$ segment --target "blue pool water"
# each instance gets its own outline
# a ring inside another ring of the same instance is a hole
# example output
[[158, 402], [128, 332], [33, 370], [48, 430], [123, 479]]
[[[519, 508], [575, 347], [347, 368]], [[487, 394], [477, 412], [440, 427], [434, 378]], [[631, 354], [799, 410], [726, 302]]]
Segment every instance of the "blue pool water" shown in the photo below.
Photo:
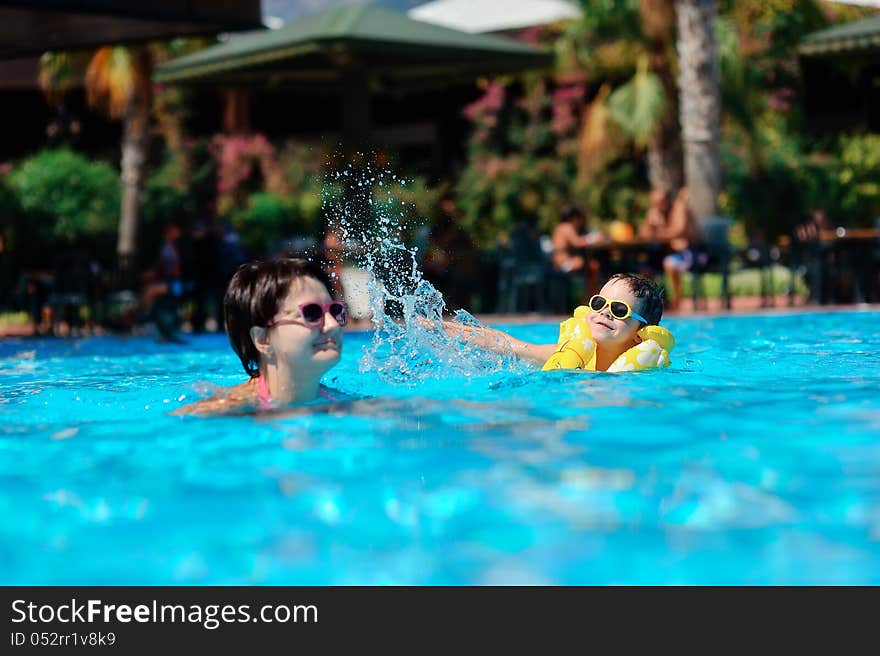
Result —
[[[880, 312], [666, 320], [678, 341], [670, 370], [621, 375], [506, 371], [434, 377], [414, 385], [389, 385], [372, 372], [358, 372], [358, 361], [370, 335], [348, 333], [342, 362], [324, 382], [366, 398], [284, 416], [200, 419], [166, 414], [205, 393], [209, 384], [228, 385], [243, 379], [238, 363], [222, 335], [192, 337], [188, 346], [159, 345], [145, 338], [98, 338], [79, 341], [0, 340], [0, 584], [736, 584], [880, 584]], [[508, 327], [517, 338], [553, 342], [556, 325]]]

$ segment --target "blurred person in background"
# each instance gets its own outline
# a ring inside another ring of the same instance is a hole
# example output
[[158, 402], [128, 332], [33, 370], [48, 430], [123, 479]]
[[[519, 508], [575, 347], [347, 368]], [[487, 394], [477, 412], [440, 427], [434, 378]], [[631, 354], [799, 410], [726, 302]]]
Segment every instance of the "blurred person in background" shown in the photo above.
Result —
[[324, 269], [328, 273], [332, 288], [333, 293], [339, 298], [343, 298], [342, 279], [342, 271], [344, 263], [343, 258], [345, 249], [342, 241], [340, 237], [328, 222], [325, 228], [325, 232], [322, 244], [323, 248]]
[[551, 235], [553, 268], [558, 272], [566, 274], [577, 274], [583, 276], [586, 282], [588, 293], [598, 291], [598, 281], [601, 269], [601, 263], [597, 257], [588, 257], [583, 250], [589, 246], [603, 243], [605, 239], [601, 232], [594, 231], [584, 235], [587, 217], [584, 210], [574, 205], [565, 205], [560, 211], [560, 220]]
[[649, 201], [649, 207], [638, 230], [638, 237], [643, 240], [659, 240], [663, 239], [667, 230], [670, 209], [669, 194], [666, 189], [654, 189], [650, 192]]
[[191, 263], [191, 270], [186, 277], [190, 278], [193, 286], [192, 295], [193, 306], [192, 325], [194, 332], [211, 331], [217, 330], [222, 320], [220, 316], [225, 282], [220, 274], [221, 263], [220, 258], [220, 232], [213, 217], [198, 219], [194, 224], [190, 239]]
[[179, 327], [178, 308], [184, 292], [183, 265], [179, 244], [182, 234], [180, 227], [175, 223], [170, 223], [165, 227], [157, 263], [154, 269], [144, 274], [143, 280], [144, 284], [139, 307], [141, 318], [154, 318], [161, 341], [179, 341], [177, 334]]
[[439, 213], [428, 238], [428, 242], [422, 265], [426, 278], [442, 292], [448, 309], [459, 308], [472, 305], [472, 295], [479, 285], [480, 255], [470, 236], [461, 224], [461, 215], [450, 192], [446, 192], [438, 204]]
[[1, 228], [0, 231], [0, 312], [11, 308], [14, 285], [13, 274], [13, 264], [11, 259], [11, 255], [7, 246], [6, 238]]
[[219, 221], [218, 232], [218, 277], [217, 286], [224, 291], [232, 277], [239, 267], [247, 261], [248, 257], [239, 235], [228, 220]]
[[666, 250], [665, 242], [668, 229], [670, 209], [670, 202], [669, 191], [664, 188], [656, 188], [650, 191], [649, 200], [649, 207], [637, 231], [638, 238], [645, 242], [655, 242], [645, 245], [646, 259], [639, 268], [641, 274], [653, 278], [664, 271], [663, 261]]
[[663, 268], [672, 285], [673, 293], [672, 300], [667, 302], [669, 309], [677, 309], [681, 299], [681, 290], [682, 274], [692, 269], [698, 257], [706, 257], [695, 250], [700, 237], [699, 227], [689, 205], [689, 197], [687, 187], [682, 187], [679, 191], [670, 211], [668, 223], [666, 230], [660, 233], [662, 238], [668, 240], [672, 253], [665, 257], [663, 263]]
[[821, 208], [812, 208], [808, 213], [806, 220], [794, 227], [794, 261], [803, 274], [810, 291], [810, 300], [814, 302], [825, 303], [831, 298], [830, 279], [828, 268], [834, 266], [834, 253], [829, 242], [822, 242], [822, 233], [831, 229], [831, 225], [825, 210]]

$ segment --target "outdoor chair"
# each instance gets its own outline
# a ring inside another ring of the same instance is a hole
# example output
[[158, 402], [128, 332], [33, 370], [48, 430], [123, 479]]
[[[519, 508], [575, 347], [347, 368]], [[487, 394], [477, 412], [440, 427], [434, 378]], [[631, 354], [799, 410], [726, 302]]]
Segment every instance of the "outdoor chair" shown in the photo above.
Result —
[[512, 231], [510, 248], [502, 253], [499, 258], [498, 313], [508, 313], [546, 310], [546, 283], [549, 266], [549, 261], [541, 249], [539, 241], [527, 229], [517, 228]]
[[861, 304], [877, 301], [878, 293], [877, 284], [878, 262], [878, 250], [880, 250], [880, 238], [870, 239], [840, 240], [836, 246], [836, 269], [832, 273], [839, 283], [833, 287], [835, 294], [832, 300], [837, 303], [850, 302]]
[[737, 254], [743, 269], [752, 269], [758, 272], [759, 280], [759, 287], [761, 299], [761, 307], [773, 307], [775, 303], [775, 284], [774, 269], [781, 259], [781, 253], [779, 247], [770, 245], [766, 240], [760, 238], [752, 241], [747, 248]]
[[95, 314], [96, 271], [86, 255], [76, 252], [64, 253], [57, 259], [54, 266], [55, 274], [48, 294], [47, 305], [51, 308], [52, 324], [52, 334], [59, 334], [60, 323], [65, 322], [72, 334], [78, 334], [83, 327], [84, 318], [91, 320]]
[[729, 240], [729, 232], [732, 221], [730, 217], [716, 216], [708, 218], [701, 222], [701, 240], [695, 249], [694, 263], [691, 272], [693, 306], [697, 309], [701, 296], [705, 302], [704, 276], [708, 273], [721, 273], [721, 292], [722, 308], [730, 309], [729, 273], [731, 254], [731, 248]]
[[807, 285], [807, 301], [813, 303], [827, 303], [830, 297], [831, 282], [829, 274], [830, 260], [833, 255], [828, 247], [817, 239], [802, 241], [791, 235], [787, 251], [787, 265], [790, 271], [789, 296], [789, 306], [794, 306], [797, 293], [796, 279], [800, 276]]
[[543, 290], [546, 273], [546, 265], [538, 263], [524, 263], [518, 260], [513, 254], [505, 253], [499, 260], [498, 313], [513, 313], [539, 309], [543, 307]]

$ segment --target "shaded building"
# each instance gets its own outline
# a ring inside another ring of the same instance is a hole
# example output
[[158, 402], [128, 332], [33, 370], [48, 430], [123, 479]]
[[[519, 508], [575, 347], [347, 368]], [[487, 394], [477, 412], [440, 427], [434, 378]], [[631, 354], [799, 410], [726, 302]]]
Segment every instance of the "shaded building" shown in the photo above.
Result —
[[803, 39], [798, 49], [804, 84], [804, 105], [805, 127], [813, 133], [834, 133], [844, 131], [880, 131], [880, 15], [836, 26], [813, 33]]
[[462, 151], [468, 126], [460, 110], [481, 93], [474, 81], [481, 77], [552, 65], [552, 54], [542, 49], [499, 36], [468, 33], [410, 19], [402, 14], [374, 5], [345, 5], [287, 23], [279, 29], [253, 32], [158, 67], [155, 78], [161, 83], [186, 85], [196, 91], [200, 103], [213, 109], [199, 114], [215, 117], [213, 123], [194, 126], [199, 132], [263, 132], [271, 137], [292, 136], [305, 140], [319, 139], [332, 146], [342, 143], [347, 147], [376, 146], [392, 149], [412, 161], [425, 160], [434, 174], [449, 169]]

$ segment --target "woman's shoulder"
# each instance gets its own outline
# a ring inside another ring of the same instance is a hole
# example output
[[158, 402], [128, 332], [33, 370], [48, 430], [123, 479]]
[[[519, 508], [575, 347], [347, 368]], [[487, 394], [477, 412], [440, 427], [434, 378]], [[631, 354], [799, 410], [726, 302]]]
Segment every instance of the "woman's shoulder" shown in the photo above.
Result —
[[246, 406], [254, 404], [257, 399], [257, 391], [253, 378], [238, 385], [218, 390], [208, 398], [181, 407], [170, 414], [177, 415], [204, 414], [221, 414], [231, 411], [238, 410]]

